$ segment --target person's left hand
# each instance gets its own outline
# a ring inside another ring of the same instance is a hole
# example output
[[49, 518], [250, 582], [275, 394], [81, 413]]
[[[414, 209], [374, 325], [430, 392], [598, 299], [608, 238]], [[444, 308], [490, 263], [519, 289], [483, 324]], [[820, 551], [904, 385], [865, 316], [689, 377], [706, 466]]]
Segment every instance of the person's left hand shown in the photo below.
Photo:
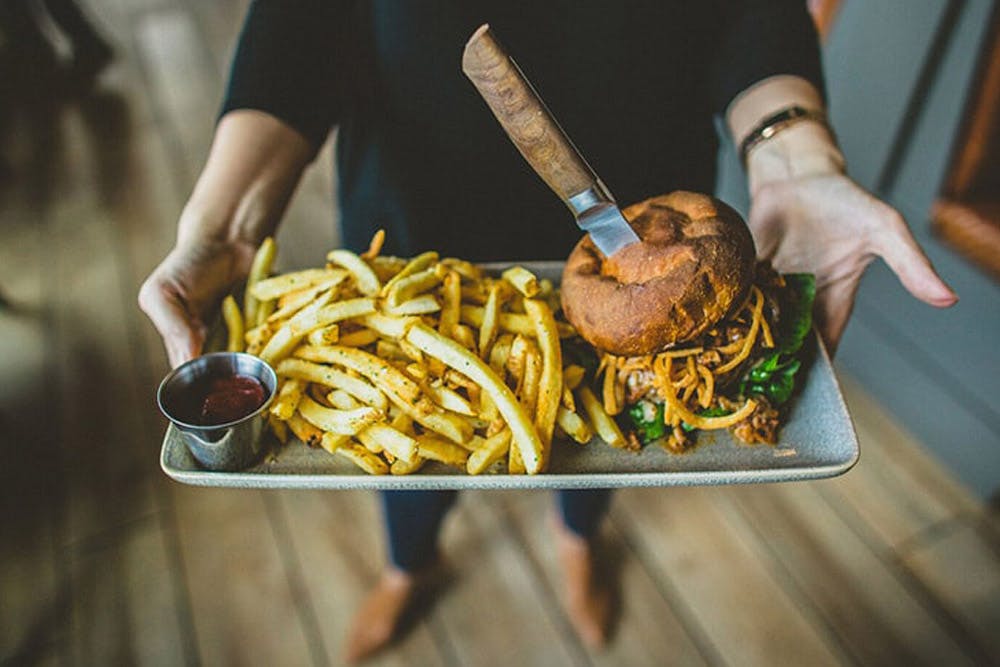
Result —
[[760, 259], [770, 259], [777, 270], [784, 273], [802, 272], [815, 274], [817, 283], [817, 302], [815, 312], [818, 328], [832, 354], [836, 349], [847, 323], [862, 274], [873, 259], [881, 256], [912, 295], [933, 306], [944, 307], [953, 305], [958, 298], [936, 273], [899, 213], [864, 190], [844, 174], [834, 172], [772, 181], [755, 187], [749, 221]]

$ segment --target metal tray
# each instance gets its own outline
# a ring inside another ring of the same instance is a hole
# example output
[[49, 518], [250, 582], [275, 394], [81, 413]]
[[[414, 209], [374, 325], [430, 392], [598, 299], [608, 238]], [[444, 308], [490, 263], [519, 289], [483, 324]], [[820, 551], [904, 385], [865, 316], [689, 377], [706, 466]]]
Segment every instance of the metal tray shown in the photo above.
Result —
[[[384, 489], [506, 489], [708, 485], [789, 481], [832, 477], [848, 471], [859, 459], [859, 444], [828, 355], [820, 339], [816, 336], [817, 352], [776, 446], [761, 445], [749, 446], [735, 441], [727, 431], [702, 432], [694, 449], [684, 454], [673, 454], [654, 444], [637, 453], [614, 449], [597, 439], [584, 446], [568, 440], [555, 440], [548, 472], [538, 475], [483, 474], [476, 477], [436, 462], [428, 462], [419, 473], [405, 476], [374, 476], [364, 473], [347, 460], [296, 441], [273, 451], [258, 465], [241, 472], [215, 472], [202, 469], [189, 452], [173, 425], [168, 427], [161, 450], [161, 466], [165, 473], [181, 483], [204, 486], [247, 488]], [[521, 263], [539, 276], [559, 280], [561, 262]]]

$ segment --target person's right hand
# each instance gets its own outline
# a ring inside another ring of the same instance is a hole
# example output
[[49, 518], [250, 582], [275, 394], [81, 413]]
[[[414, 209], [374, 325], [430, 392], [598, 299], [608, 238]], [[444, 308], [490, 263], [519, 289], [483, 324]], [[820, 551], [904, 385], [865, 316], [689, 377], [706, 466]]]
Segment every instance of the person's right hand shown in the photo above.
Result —
[[256, 250], [251, 244], [239, 241], [190, 240], [175, 247], [145, 281], [140, 290], [138, 299], [140, 307], [150, 318], [163, 339], [171, 366], [175, 367], [201, 353], [207, 334], [206, 319], [231, 289], [247, 276]]

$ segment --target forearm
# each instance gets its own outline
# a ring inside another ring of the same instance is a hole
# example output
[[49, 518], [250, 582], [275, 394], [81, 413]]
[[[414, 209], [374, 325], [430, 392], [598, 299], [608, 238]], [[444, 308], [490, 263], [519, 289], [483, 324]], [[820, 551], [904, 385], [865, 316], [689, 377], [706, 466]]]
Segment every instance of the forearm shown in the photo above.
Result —
[[[802, 120], [785, 128], [753, 148], [747, 156], [746, 168], [750, 193], [754, 194], [766, 184], [801, 176], [844, 172], [844, 160], [833, 136], [823, 124], [809, 120]], [[780, 75], [768, 78], [755, 84], [736, 97], [728, 107], [726, 117], [736, 147], [763, 121], [779, 111], [795, 106], [810, 110], [824, 110], [821, 95], [811, 83], [799, 77]]]
[[314, 149], [299, 133], [272, 116], [258, 111], [240, 110], [227, 113], [219, 122], [206, 164], [179, 221], [177, 245], [219, 242], [238, 242], [256, 247], [267, 236], [273, 234], [305, 167], [313, 157]]

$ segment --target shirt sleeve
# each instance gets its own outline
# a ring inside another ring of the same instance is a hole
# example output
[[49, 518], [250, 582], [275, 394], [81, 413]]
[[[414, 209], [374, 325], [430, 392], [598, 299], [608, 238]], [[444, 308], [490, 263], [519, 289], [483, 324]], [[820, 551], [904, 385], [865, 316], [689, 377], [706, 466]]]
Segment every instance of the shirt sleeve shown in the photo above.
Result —
[[725, 0], [721, 3], [723, 12], [723, 33], [720, 38], [712, 84], [713, 105], [718, 112], [723, 112], [737, 95], [759, 81], [774, 75], [785, 74], [799, 76], [811, 82], [825, 99], [825, 91], [817, 30], [804, 0]]
[[299, 132], [317, 149], [321, 146], [330, 130], [338, 121], [343, 108], [344, 96], [342, 76], [349, 53], [347, 38], [352, 3], [345, 0], [254, 0], [248, 10], [232, 62], [220, 116], [237, 109], [253, 109], [269, 113]]

